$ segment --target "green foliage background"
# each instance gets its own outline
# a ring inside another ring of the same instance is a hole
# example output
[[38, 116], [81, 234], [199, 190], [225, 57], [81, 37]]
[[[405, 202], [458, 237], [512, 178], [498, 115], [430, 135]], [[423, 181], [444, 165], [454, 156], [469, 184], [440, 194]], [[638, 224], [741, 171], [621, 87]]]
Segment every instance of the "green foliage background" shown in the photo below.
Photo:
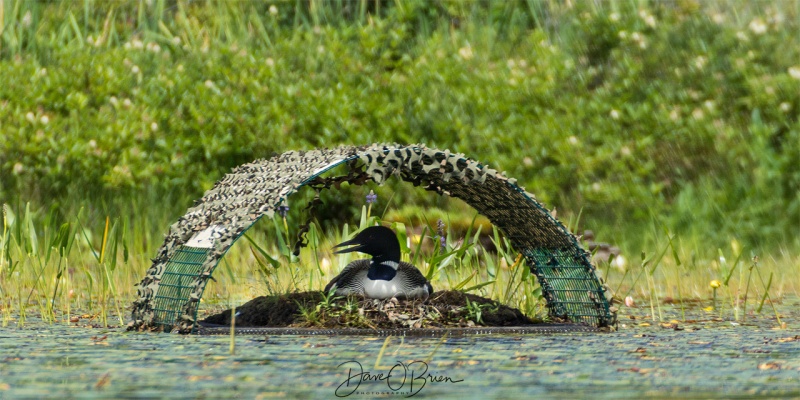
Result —
[[[422, 143], [461, 152], [505, 171], [566, 219], [581, 214], [582, 225], [600, 231], [606, 240], [636, 244], [654, 219], [711, 251], [734, 237], [751, 246], [798, 246], [794, 233], [800, 219], [800, 60], [800, 17], [797, 2], [606, 2], [507, 1], [503, 2], [423, 1], [334, 1], [248, 2], [160, 0], [122, 1], [54, 1], [0, 0], [0, 203], [29, 203], [65, 214], [84, 206], [101, 215], [136, 211], [164, 228], [219, 178], [236, 165], [289, 150], [378, 142]], [[405, 198], [423, 207], [431, 197]]]

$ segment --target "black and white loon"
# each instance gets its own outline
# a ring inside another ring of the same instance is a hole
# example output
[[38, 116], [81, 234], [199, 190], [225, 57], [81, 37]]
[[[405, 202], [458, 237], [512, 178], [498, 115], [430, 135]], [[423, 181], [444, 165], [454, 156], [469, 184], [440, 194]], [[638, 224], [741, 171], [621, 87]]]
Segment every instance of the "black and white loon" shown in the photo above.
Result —
[[377, 299], [386, 299], [394, 297], [412, 299], [427, 299], [433, 292], [432, 286], [417, 268], [406, 262], [400, 261], [400, 246], [396, 235], [391, 229], [381, 226], [372, 226], [364, 229], [351, 240], [338, 244], [334, 248], [346, 246], [355, 246], [336, 251], [334, 255], [356, 251], [371, 255], [371, 260], [365, 259], [357, 260], [350, 263], [335, 277], [325, 286], [325, 293], [329, 292], [332, 287], [336, 287], [336, 294], [341, 295], [355, 294]]

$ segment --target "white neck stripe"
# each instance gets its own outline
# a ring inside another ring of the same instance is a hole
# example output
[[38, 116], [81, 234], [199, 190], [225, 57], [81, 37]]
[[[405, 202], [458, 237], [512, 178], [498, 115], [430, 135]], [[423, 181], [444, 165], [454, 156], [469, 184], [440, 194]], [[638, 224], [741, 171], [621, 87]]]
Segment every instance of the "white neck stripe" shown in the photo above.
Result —
[[380, 263], [381, 265], [388, 266], [396, 270], [399, 266], [399, 263], [394, 261], [384, 261]]

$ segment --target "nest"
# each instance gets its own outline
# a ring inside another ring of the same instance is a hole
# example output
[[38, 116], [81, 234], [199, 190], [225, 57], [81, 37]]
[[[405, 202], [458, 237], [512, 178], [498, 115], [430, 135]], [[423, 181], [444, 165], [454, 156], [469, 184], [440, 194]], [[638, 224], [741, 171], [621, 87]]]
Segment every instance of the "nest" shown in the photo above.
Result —
[[[236, 327], [344, 328], [391, 329], [461, 328], [479, 326], [493, 327], [504, 326], [521, 326], [544, 322], [526, 316], [519, 310], [479, 296], [456, 291], [435, 292], [427, 301], [390, 299], [386, 300], [368, 299], [354, 296], [327, 298], [323, 292], [307, 292], [258, 297], [236, 309]], [[205, 318], [200, 324], [206, 326], [230, 326], [232, 309]]]

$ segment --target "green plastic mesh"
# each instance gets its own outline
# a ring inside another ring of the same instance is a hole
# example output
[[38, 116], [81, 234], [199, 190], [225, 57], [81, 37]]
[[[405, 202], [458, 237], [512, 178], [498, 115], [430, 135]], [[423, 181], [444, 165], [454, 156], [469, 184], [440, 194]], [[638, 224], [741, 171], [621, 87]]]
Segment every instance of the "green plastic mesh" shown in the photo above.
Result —
[[210, 250], [208, 249], [180, 246], [167, 263], [159, 285], [159, 289], [153, 299], [153, 309], [155, 313], [154, 323], [157, 328], [169, 330], [172, 326], [177, 325], [180, 315], [180, 311], [194, 289], [196, 279], [201, 273], [203, 264]]
[[523, 253], [530, 266], [532, 264], [547, 299], [551, 314], [557, 317], [590, 323], [594, 325], [598, 324], [598, 307], [606, 307], [604, 303], [605, 298], [601, 287], [597, 285], [594, 271], [585, 264], [582, 254], [578, 253], [571, 249], [563, 250], [534, 249]]

